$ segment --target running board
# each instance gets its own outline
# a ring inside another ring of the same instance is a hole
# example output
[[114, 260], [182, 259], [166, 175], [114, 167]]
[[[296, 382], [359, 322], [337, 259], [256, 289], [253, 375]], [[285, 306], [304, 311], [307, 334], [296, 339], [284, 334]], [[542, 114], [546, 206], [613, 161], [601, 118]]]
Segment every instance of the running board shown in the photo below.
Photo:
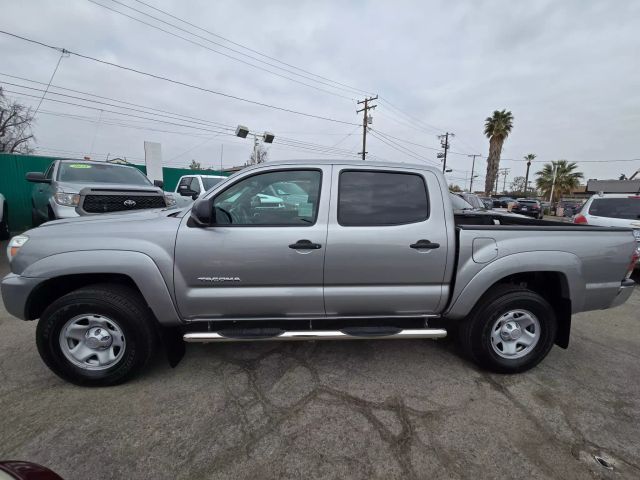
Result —
[[370, 333], [352, 331], [349, 328], [344, 331], [337, 330], [298, 331], [283, 331], [274, 335], [248, 335], [226, 336], [220, 333], [214, 332], [194, 332], [184, 334], [183, 338], [185, 342], [194, 343], [227, 342], [256, 341], [292, 341], [315, 340], [362, 340], [385, 339], [434, 339], [446, 337], [447, 333], [445, 329], [427, 328], [425, 329], [398, 329], [392, 332], [368, 332]]

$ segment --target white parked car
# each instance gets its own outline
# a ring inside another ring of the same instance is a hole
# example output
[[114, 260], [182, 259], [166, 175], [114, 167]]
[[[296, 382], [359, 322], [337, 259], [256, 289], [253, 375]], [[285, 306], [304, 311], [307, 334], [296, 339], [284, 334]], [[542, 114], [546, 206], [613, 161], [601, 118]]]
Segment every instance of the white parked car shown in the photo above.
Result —
[[9, 213], [8, 208], [8, 204], [5, 197], [0, 193], [0, 240], [4, 240], [9, 239], [10, 235], [9, 219], [8, 217]]
[[226, 176], [206, 175], [195, 174], [193, 175], [186, 175], [181, 177], [176, 186], [173, 196], [176, 201], [177, 206], [182, 207], [189, 205], [204, 192], [210, 189], [227, 178]]
[[634, 234], [638, 243], [638, 250], [640, 253], [640, 193], [638, 194], [599, 194], [593, 195], [573, 217], [573, 222], [579, 224], [586, 224], [594, 226], [613, 227], [626, 227], [634, 229]]

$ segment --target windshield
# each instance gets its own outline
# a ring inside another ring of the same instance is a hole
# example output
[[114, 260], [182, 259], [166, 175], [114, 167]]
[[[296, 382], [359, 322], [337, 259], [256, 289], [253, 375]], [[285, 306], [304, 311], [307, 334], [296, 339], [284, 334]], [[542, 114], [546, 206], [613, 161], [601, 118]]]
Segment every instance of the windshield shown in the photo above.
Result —
[[473, 206], [457, 195], [450, 192], [450, 196], [451, 200], [454, 210], [473, 210]]
[[223, 181], [226, 177], [202, 177], [202, 180], [204, 187], [205, 190], [208, 190], [212, 188], [216, 185]]
[[149, 186], [151, 183], [141, 171], [134, 167], [119, 166], [106, 164], [83, 163], [61, 162], [58, 174], [58, 180], [64, 182], [93, 183], [109, 183], [139, 185]]
[[632, 196], [627, 198], [599, 198], [594, 200], [589, 209], [589, 214], [591, 215], [612, 218], [629, 219], [631, 220], [640, 219], [640, 196]]

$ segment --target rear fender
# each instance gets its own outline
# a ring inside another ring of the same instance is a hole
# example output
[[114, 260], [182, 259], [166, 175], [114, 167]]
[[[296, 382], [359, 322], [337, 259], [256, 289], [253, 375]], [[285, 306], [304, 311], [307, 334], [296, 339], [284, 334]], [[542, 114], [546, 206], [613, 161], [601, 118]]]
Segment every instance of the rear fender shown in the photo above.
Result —
[[[580, 312], [585, 301], [586, 287], [581, 274], [581, 261], [576, 255], [567, 252], [551, 251], [535, 251], [518, 253], [500, 258], [488, 264], [474, 276], [463, 286], [457, 284], [453, 294], [449, 308], [443, 314], [446, 318], [461, 319], [466, 317], [491, 286], [512, 275], [530, 272], [558, 272], [563, 274], [566, 278], [573, 312]], [[464, 282], [464, 275], [458, 274], [457, 282]]]

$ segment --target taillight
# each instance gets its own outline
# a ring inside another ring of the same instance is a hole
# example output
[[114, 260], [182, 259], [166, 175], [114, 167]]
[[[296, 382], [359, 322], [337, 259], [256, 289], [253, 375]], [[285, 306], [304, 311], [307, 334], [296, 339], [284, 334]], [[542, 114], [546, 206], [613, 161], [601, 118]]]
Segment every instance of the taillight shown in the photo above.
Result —
[[640, 259], [640, 251], [636, 250], [635, 250], [631, 257], [631, 259], [627, 272], [625, 276], [625, 279], [629, 279], [633, 273], [634, 269], [636, 265]]
[[584, 215], [580, 214], [579, 214], [574, 217], [573, 222], [575, 224], [588, 224], [587, 219]]

